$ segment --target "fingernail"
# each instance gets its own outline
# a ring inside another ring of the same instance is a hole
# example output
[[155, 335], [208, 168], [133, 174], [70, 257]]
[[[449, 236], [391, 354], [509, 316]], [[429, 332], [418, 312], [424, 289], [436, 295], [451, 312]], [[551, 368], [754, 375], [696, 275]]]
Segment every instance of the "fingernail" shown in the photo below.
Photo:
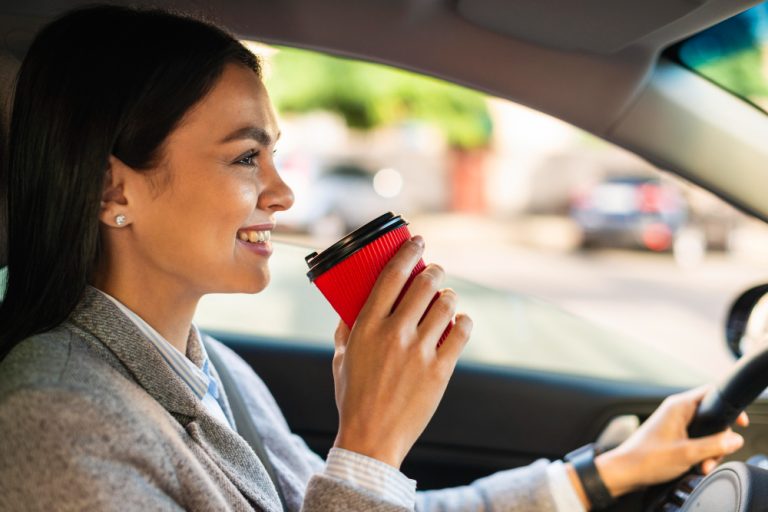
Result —
[[423, 248], [425, 245], [424, 239], [419, 235], [418, 235], [411, 237], [411, 240], [421, 247]]

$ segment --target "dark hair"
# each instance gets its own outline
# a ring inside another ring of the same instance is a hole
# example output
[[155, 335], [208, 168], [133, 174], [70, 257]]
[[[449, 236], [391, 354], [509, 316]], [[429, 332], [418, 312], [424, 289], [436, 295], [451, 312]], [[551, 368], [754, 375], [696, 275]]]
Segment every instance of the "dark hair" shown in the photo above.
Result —
[[163, 142], [189, 109], [208, 93], [228, 63], [244, 64], [260, 76], [259, 60], [232, 36], [212, 24], [168, 11], [111, 6], [94, 6], [68, 12], [44, 27], [34, 40], [17, 76], [3, 179], [6, 192], [8, 282], [0, 312], [0, 358], [22, 339], [57, 326], [67, 318], [82, 296], [97, 259], [99, 243], [98, 211], [110, 154], [134, 169], [146, 170], [162, 160]]

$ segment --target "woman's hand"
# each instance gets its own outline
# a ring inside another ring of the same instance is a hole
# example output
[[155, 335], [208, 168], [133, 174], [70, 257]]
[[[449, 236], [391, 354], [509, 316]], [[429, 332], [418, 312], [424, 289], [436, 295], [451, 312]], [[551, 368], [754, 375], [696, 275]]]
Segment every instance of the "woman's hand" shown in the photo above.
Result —
[[[729, 429], [723, 432], [705, 437], [690, 439], [687, 434], [687, 427], [693, 418], [699, 404], [711, 387], [706, 386], [668, 397], [651, 416], [633, 435], [618, 447], [598, 456], [595, 461], [601, 476], [612, 495], [617, 496], [651, 485], [668, 481], [682, 475], [693, 466], [700, 463], [705, 474], [713, 470], [721, 458], [738, 450], [744, 443], [743, 437]], [[748, 416], [743, 412], [735, 422], [742, 427], [748, 426]]]
[[440, 266], [430, 265], [415, 278], [394, 311], [393, 306], [422, 254], [425, 242], [418, 236], [404, 244], [383, 270], [351, 331], [341, 321], [335, 335], [336, 349], [333, 364], [336, 398], [340, 423], [335, 446], [367, 455], [399, 468], [402, 461], [433, 415], [441, 399], [459, 356], [469, 337], [472, 326], [471, 320], [466, 315], [457, 315], [455, 323], [444, 343], [437, 349], [438, 341], [454, 315], [457, 295], [450, 289], [440, 290], [440, 296], [425, 314], [445, 275]]

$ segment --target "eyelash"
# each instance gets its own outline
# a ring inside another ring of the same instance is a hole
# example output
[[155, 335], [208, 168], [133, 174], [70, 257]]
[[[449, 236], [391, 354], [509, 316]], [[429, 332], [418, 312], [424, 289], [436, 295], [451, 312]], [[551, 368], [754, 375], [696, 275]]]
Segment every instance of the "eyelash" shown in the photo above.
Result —
[[247, 166], [251, 167], [256, 165], [252, 162], [244, 162], [245, 160], [249, 160], [259, 156], [260, 151], [251, 151], [239, 158], [235, 163], [238, 164]]
[[[247, 163], [243, 161], [251, 159], [258, 157], [260, 154], [260, 150], [253, 150], [239, 158], [235, 163], [238, 164], [247, 166], [251, 167], [256, 165], [252, 162]], [[273, 154], [277, 153], [277, 149], [273, 150]]]

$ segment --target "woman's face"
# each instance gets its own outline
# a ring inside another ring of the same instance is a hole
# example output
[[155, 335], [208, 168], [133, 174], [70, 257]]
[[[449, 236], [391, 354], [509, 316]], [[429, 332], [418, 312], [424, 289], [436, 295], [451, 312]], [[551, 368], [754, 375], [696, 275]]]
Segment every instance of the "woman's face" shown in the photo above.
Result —
[[272, 251], [269, 235], [275, 224], [275, 213], [289, 208], [293, 202], [292, 191], [281, 179], [274, 164], [273, 153], [280, 134], [267, 92], [258, 76], [244, 66], [229, 64], [210, 93], [188, 112], [164, 144], [162, 162], [150, 172], [124, 173], [127, 177], [124, 189], [128, 225], [110, 230], [112, 235], [127, 238], [120, 244], [130, 244], [131, 267], [141, 269], [139, 278], [164, 286], [174, 286], [198, 295], [215, 292], [235, 292], [254, 293], [263, 289], [269, 281], [268, 259]]

